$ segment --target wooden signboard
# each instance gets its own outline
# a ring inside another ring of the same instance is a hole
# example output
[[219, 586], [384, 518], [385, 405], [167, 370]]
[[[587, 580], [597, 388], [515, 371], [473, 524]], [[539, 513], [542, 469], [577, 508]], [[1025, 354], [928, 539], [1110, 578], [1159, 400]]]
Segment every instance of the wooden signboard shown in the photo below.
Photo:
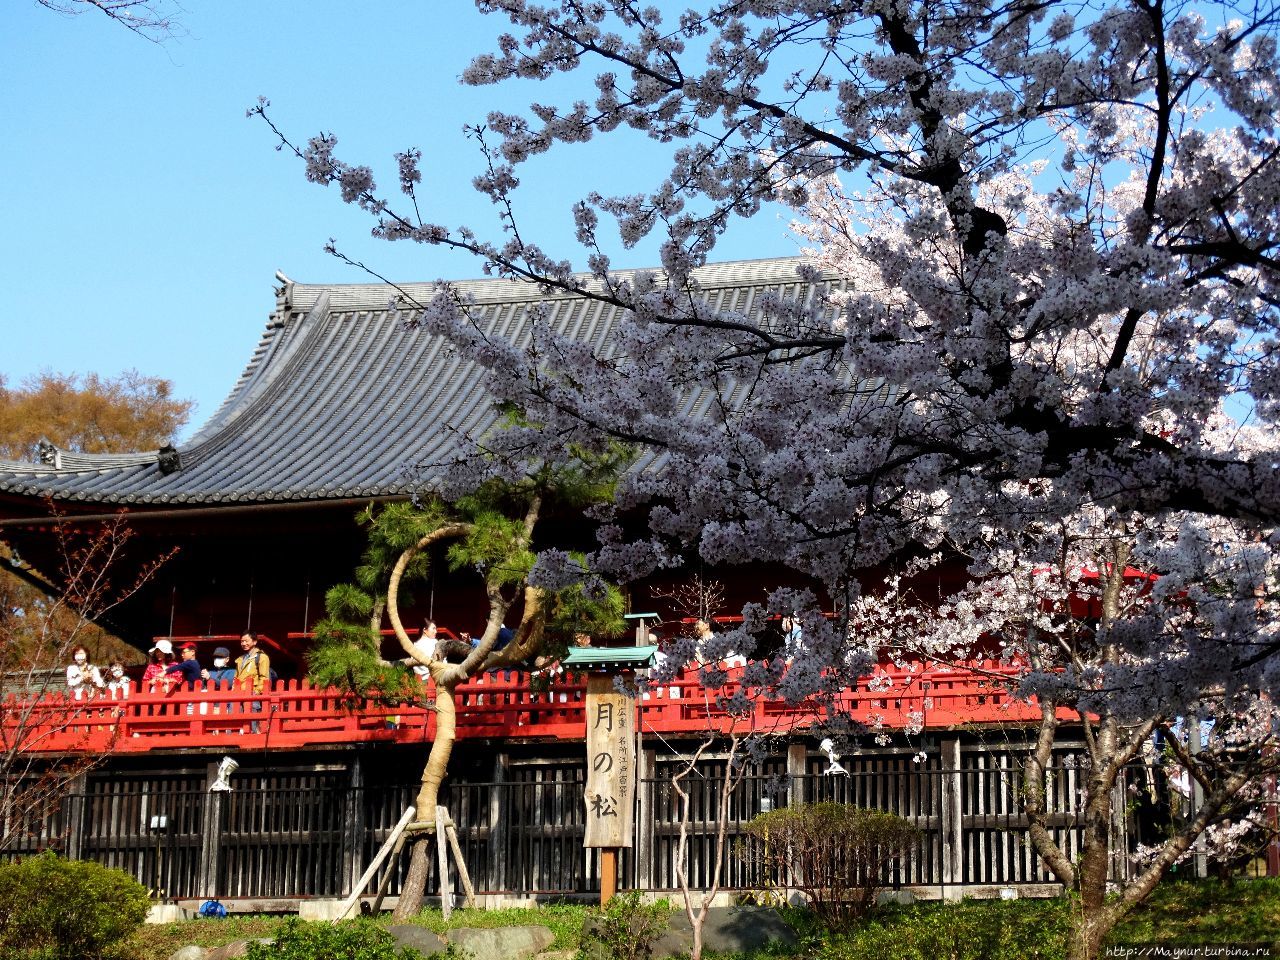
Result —
[[612, 675], [589, 674], [587, 685], [586, 712], [587, 744], [586, 825], [584, 848], [618, 848], [632, 846], [636, 762], [635, 751], [635, 722], [636, 704], [634, 698], [616, 691]]

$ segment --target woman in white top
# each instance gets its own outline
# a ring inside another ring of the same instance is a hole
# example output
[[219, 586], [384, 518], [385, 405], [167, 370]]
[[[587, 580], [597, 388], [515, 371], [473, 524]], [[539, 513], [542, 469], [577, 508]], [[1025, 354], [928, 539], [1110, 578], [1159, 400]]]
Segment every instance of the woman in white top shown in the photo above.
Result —
[[67, 688], [72, 695], [78, 698], [84, 697], [104, 688], [104, 681], [98, 668], [89, 663], [88, 650], [83, 646], [76, 646], [72, 652], [72, 662], [66, 669]]

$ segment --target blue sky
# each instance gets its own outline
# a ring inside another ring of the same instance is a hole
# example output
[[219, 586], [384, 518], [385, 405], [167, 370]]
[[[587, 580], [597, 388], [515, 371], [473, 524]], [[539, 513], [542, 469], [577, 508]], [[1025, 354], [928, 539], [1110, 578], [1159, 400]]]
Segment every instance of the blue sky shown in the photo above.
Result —
[[[403, 281], [477, 276], [477, 265], [460, 253], [374, 241], [365, 215], [342, 205], [336, 192], [306, 183], [299, 162], [275, 151], [266, 124], [244, 116], [259, 94], [271, 98], [275, 121], [298, 141], [323, 130], [337, 134], [341, 159], [372, 164], [381, 184], [394, 193], [394, 153], [413, 145], [423, 149], [428, 220], [488, 228], [494, 223], [488, 203], [469, 186], [481, 160], [461, 126], [481, 122], [489, 110], [566, 100], [564, 82], [467, 89], [456, 81], [472, 54], [488, 50], [507, 22], [478, 14], [470, 0], [354, 4], [332, 0], [182, 0], [182, 34], [163, 46], [147, 42], [91, 11], [70, 19], [38, 7], [33, 0], [6, 0], [0, 7], [0, 116], [6, 136], [0, 159], [0, 264], [5, 285], [0, 316], [0, 371], [11, 386], [39, 370], [115, 375], [128, 368], [172, 379], [178, 393], [199, 403], [188, 432], [213, 412], [247, 362], [274, 302], [275, 270], [304, 282], [362, 282], [366, 276], [322, 253], [327, 238], [388, 276]], [[560, 257], [574, 254], [568, 207], [587, 191], [632, 192], [654, 183], [665, 170], [660, 151], [643, 141], [607, 139], [540, 157], [523, 171], [520, 198], [524, 229]], [[789, 255], [797, 251], [783, 216], [768, 211], [725, 238], [719, 259]], [[619, 267], [654, 264], [651, 247], [617, 254]]]

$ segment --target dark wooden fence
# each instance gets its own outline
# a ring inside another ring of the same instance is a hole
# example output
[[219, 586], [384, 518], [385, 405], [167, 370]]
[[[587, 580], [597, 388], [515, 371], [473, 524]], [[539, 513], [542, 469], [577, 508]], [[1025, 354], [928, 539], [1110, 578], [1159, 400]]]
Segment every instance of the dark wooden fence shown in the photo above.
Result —
[[[375, 784], [356, 756], [338, 757], [297, 770], [242, 770], [231, 778], [231, 792], [210, 792], [217, 764], [183, 770], [95, 773], [43, 817], [5, 826], [3, 857], [49, 848], [122, 869], [168, 899], [282, 901], [347, 895], [415, 795], [417, 785], [387, 778]], [[895, 812], [919, 828], [920, 842], [885, 876], [886, 884], [939, 895], [1053, 883], [1027, 840], [1027, 823], [1018, 806], [1023, 751], [1012, 745], [993, 747], [950, 739], [922, 755], [880, 750], [843, 758], [844, 774], [826, 774], [828, 760], [797, 745], [753, 768], [731, 797], [723, 886], [726, 890], [765, 890], [782, 882], [756, 867], [743, 826], [760, 811], [781, 805], [828, 800]], [[590, 896], [600, 890], [596, 851], [584, 851], [583, 759], [569, 756], [550, 759], [498, 754], [488, 775], [452, 781], [442, 798], [455, 820], [472, 881], [482, 894]], [[648, 749], [642, 754], [633, 846], [621, 855], [621, 887], [665, 892], [676, 888], [680, 812], [671, 778], [683, 761]], [[728, 760], [710, 755], [686, 781], [691, 801], [687, 863], [692, 885], [705, 888], [715, 856], [716, 812]], [[1082, 773], [1065, 750], [1047, 776], [1051, 829], [1071, 858], [1079, 852], [1075, 813]], [[1132, 797], [1141, 793], [1148, 773], [1139, 769], [1117, 787], [1113, 875], [1124, 877], [1140, 824]]]
[[[417, 790], [415, 783], [366, 784], [358, 762], [349, 758], [294, 772], [243, 771], [233, 776], [231, 792], [210, 792], [215, 766], [175, 773], [95, 774], [42, 820], [15, 827], [6, 837], [4, 853], [11, 856], [49, 847], [124, 870], [168, 898], [284, 900], [345, 895], [386, 838]], [[829, 800], [896, 812], [917, 825], [922, 839], [886, 879], [891, 886], [946, 889], [1050, 883], [1051, 878], [1027, 843], [1025, 818], [1019, 813], [1020, 750], [946, 741], [925, 756], [882, 751], [843, 758], [847, 774], [826, 774], [827, 759], [797, 746], [753, 769], [732, 795], [723, 883], [726, 889], [756, 889], [774, 882], [752, 864], [742, 827], [761, 810], [790, 803]], [[521, 759], [499, 754], [488, 777], [452, 782], [443, 798], [457, 824], [472, 881], [480, 892], [521, 895], [590, 895], [600, 889], [595, 851], [584, 851], [583, 761], [577, 758]], [[682, 761], [647, 749], [638, 791], [635, 842], [621, 857], [622, 887], [659, 891], [675, 889], [680, 809], [670, 780]], [[727, 760], [711, 755], [687, 780], [692, 802], [688, 859], [691, 883], [704, 887], [715, 856], [715, 812]], [[1076, 851], [1077, 772], [1066, 753], [1048, 776], [1053, 828], [1073, 857]], [[1131, 841], [1121, 817], [1115, 825], [1118, 872]]]

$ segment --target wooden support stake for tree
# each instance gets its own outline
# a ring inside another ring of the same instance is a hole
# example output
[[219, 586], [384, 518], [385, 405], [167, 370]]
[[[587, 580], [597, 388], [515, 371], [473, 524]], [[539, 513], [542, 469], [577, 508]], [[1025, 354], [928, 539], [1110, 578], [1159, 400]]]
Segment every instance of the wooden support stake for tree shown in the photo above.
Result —
[[370, 865], [354, 886], [351, 893], [340, 906], [336, 920], [345, 919], [352, 908], [358, 900], [362, 892], [374, 874], [393, 848], [398, 848], [398, 842], [415, 814], [415, 807], [409, 806], [406, 810]]
[[448, 816], [446, 809], [442, 806], [437, 806], [436, 810], [437, 858], [439, 872], [441, 907], [443, 920], [449, 920], [452, 912], [452, 886], [448, 869], [448, 848], [440, 834], [446, 832], [442, 828], [444, 822]]
[[387, 868], [383, 873], [370, 913], [375, 916], [380, 912], [391, 877], [395, 874], [399, 855], [402, 850], [408, 836], [408, 831], [404, 831], [400, 835], [393, 848]]
[[466, 895], [466, 905], [473, 910], [476, 906], [476, 899], [474, 890], [458, 839], [456, 826], [452, 819], [447, 819], [445, 826], [446, 835], [456, 864], [460, 882]]

